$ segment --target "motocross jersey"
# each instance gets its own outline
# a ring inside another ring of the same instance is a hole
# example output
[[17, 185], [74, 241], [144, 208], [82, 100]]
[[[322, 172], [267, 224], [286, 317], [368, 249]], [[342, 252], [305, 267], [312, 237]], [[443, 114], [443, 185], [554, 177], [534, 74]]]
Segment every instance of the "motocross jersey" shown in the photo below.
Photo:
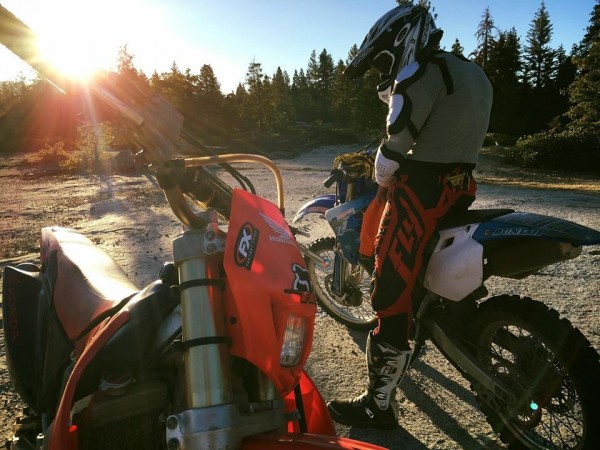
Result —
[[388, 137], [385, 142], [387, 149], [409, 159], [420, 161], [438, 163], [463, 163], [476, 164], [481, 147], [488, 127], [493, 96], [493, 89], [491, 83], [480, 66], [464, 58], [451, 53], [437, 51], [420, 62], [416, 61], [403, 68], [397, 75], [390, 100], [387, 121], [387, 131]]

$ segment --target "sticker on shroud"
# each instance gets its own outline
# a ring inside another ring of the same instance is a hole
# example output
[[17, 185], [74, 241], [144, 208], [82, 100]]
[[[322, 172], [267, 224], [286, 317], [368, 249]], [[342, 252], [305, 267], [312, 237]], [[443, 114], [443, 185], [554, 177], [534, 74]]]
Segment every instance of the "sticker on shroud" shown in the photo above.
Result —
[[235, 263], [239, 266], [250, 270], [254, 259], [255, 258], [259, 234], [259, 230], [254, 227], [251, 223], [247, 222], [241, 228], [236, 240]]

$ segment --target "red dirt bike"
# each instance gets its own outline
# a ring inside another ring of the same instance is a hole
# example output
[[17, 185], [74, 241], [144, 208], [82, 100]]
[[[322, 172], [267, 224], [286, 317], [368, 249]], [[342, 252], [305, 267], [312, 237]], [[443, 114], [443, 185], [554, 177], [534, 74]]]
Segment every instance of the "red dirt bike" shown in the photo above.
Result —
[[[143, 149], [173, 212], [186, 229], [173, 243], [174, 262], [165, 264], [157, 280], [140, 291], [113, 260], [88, 239], [71, 229], [52, 227], [42, 229], [40, 265], [28, 263], [4, 269], [3, 321], [7, 363], [13, 386], [27, 405], [24, 417], [18, 418], [8, 449], [88, 450], [93, 449], [376, 449], [381, 447], [337, 437], [322, 397], [303, 368], [311, 348], [316, 307], [305, 263], [283, 215], [284, 203], [282, 179], [276, 166], [266, 158], [254, 155], [217, 155], [187, 158], [173, 158], [182, 127], [183, 117], [162, 98], [110, 81], [92, 86], [94, 96], [117, 111], [132, 140]], [[246, 189], [250, 183], [228, 164], [239, 162], [261, 163], [273, 171], [277, 187], [277, 205], [241, 188], [231, 188], [205, 168], [210, 165], [220, 164]], [[23, 42], [29, 35], [29, 28], [0, 6], [0, 41], [28, 62], [32, 58]], [[218, 215], [229, 221], [227, 233], [219, 228]], [[48, 70], [51, 81], [61, 84]]]

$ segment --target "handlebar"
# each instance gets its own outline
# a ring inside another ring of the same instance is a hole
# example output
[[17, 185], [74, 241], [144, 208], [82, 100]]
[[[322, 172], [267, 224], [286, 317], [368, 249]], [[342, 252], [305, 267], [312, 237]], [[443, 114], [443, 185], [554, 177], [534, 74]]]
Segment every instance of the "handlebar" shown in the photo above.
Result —
[[[270, 169], [275, 178], [277, 193], [277, 205], [281, 212], [285, 215], [283, 180], [280, 171], [273, 161], [263, 156], [248, 154], [227, 154], [210, 156], [175, 159], [167, 162], [157, 174], [159, 181], [171, 208], [180, 221], [189, 228], [204, 228], [206, 224], [203, 218], [195, 214], [186, 201], [184, 195], [189, 193], [183, 191], [180, 183], [171, 183], [170, 171], [180, 169], [201, 168], [211, 165], [234, 163], [259, 163]], [[215, 184], [216, 177], [205, 171], [202, 176], [212, 176], [214, 179], [206, 179], [211, 183], [212, 189], [209, 194], [203, 193], [203, 198], [197, 200], [207, 203], [207, 206], [230, 210], [230, 201], [227, 196], [227, 192], [219, 192], [219, 183]]]

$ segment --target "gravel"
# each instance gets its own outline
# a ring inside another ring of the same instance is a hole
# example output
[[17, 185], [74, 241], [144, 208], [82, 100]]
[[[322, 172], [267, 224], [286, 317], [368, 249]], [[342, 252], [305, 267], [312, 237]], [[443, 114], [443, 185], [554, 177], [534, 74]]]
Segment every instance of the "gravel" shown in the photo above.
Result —
[[[40, 227], [52, 224], [68, 225], [87, 235], [118, 262], [139, 287], [153, 280], [164, 261], [171, 260], [171, 242], [182, 229], [170, 213], [151, 179], [141, 176], [39, 178], [35, 176], [25, 177], [6, 159], [0, 165], [1, 200], [0, 246], [14, 245], [16, 239], [29, 243], [0, 260], [0, 266], [37, 258], [36, 241]], [[503, 448], [478, 409], [467, 384], [433, 346], [429, 346], [401, 383], [397, 399], [401, 414], [398, 428], [391, 431], [362, 430], [340, 426], [336, 429], [340, 435], [370, 442], [392, 449], [498, 449]], [[480, 183], [475, 208], [511, 208], [564, 218], [600, 230], [600, 192], [597, 180], [556, 178], [556, 182], [545, 176], [542, 183], [537, 175], [508, 167], [495, 154], [484, 160], [477, 174]], [[600, 348], [600, 246], [585, 248], [579, 258], [548, 267], [523, 280], [491, 279], [487, 284], [490, 294], [517, 293], [542, 301], [556, 309], [582, 330], [596, 349]], [[313, 350], [306, 368], [326, 399], [353, 396], [363, 391], [366, 376], [364, 352], [366, 333], [348, 330], [320, 311], [317, 317]], [[290, 220], [301, 205], [310, 200], [328, 174], [334, 155], [351, 148], [331, 147], [314, 150], [292, 159], [276, 159], [282, 172], [286, 190], [286, 217]], [[2, 436], [10, 436], [12, 421], [22, 405], [10, 387], [2, 348], [0, 355], [0, 429]], [[260, 167], [244, 165], [244, 174], [252, 180], [259, 194], [275, 201], [273, 178], [269, 171]], [[327, 226], [315, 225], [312, 239], [328, 233]]]

